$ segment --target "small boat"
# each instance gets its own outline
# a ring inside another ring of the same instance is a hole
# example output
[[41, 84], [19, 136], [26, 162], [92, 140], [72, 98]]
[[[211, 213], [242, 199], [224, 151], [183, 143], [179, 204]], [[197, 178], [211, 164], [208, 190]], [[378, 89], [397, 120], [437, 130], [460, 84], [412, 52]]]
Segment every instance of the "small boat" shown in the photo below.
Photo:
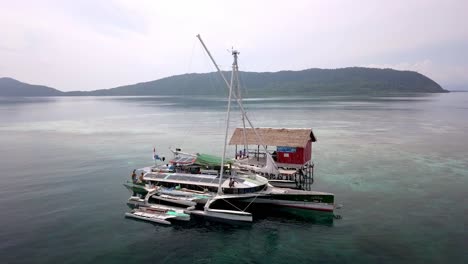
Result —
[[164, 194], [160, 194], [162, 195], [153, 195], [152, 198], [157, 199], [163, 201], [172, 203], [185, 206], [187, 207], [196, 206], [197, 202], [196, 203], [195, 198], [190, 197], [176, 196]]
[[146, 203], [145, 199], [141, 198], [137, 196], [132, 196], [128, 199], [127, 204], [128, 206], [132, 208], [138, 208], [140, 206], [144, 206]]
[[205, 210], [188, 210], [186, 211], [187, 213], [201, 216], [205, 217], [209, 217], [219, 219], [229, 220], [234, 221], [249, 222], [253, 221], [251, 213], [238, 211], [231, 210], [213, 209], [209, 209]]
[[288, 180], [283, 180], [269, 179], [269, 183], [273, 186], [280, 188], [295, 188], [297, 187], [297, 183], [296, 181]]
[[172, 197], [173, 198], [184, 198], [180, 200], [187, 200], [195, 202], [199, 204], [206, 204], [206, 203], [213, 195], [212, 193], [199, 191], [192, 190], [184, 188], [179, 189], [167, 188], [159, 187], [158, 191], [157, 192], [158, 195], [167, 195]]
[[137, 195], [138, 194], [144, 196], [147, 194], [150, 189], [145, 183], [143, 183], [127, 181], [127, 182], [123, 184], [129, 191], [133, 196]]
[[172, 223], [168, 221], [165, 219], [172, 218], [174, 217], [162, 215], [157, 214], [147, 213], [136, 210], [133, 210], [130, 212], [125, 213], [125, 216], [128, 217], [151, 222], [169, 225]]
[[248, 212], [236, 210], [216, 209], [210, 208], [210, 205], [217, 200], [224, 199], [222, 194], [209, 200], [205, 206], [203, 210], [189, 210], [183, 211], [190, 214], [192, 214], [207, 217], [226, 220], [235, 221], [248, 222], [252, 222], [253, 220], [252, 214]]
[[[174, 219], [177, 220], [184, 221], [188, 221], [190, 220], [190, 216], [184, 212], [184, 210], [185, 209], [176, 207], [163, 205], [150, 205], [148, 206], [144, 206], [139, 208], [145, 210], [148, 212], [153, 212], [158, 213], [158, 212], [162, 213], [166, 213], [168, 215], [175, 216]], [[188, 210], [192, 209], [194, 207], [189, 207]]]
[[151, 189], [147, 189], [148, 191], [144, 197], [140, 196], [132, 196], [127, 200], [127, 205], [132, 208], [142, 206], [150, 206], [149, 198], [157, 199], [158, 200], [168, 202], [186, 207], [190, 207], [194, 206], [198, 203], [205, 204], [207, 200], [211, 198], [211, 194], [203, 192], [195, 191], [184, 189], [176, 190], [172, 188], [170, 189], [168, 188], [159, 187]]
[[176, 209], [172, 207], [163, 206], [157, 205], [152, 205], [150, 206], [146, 206], [135, 209], [130, 212], [125, 213], [125, 216], [128, 217], [146, 221], [152, 222], [169, 225], [172, 223], [166, 219], [171, 219], [185, 221], [190, 221], [190, 215], [184, 213], [183, 209]]

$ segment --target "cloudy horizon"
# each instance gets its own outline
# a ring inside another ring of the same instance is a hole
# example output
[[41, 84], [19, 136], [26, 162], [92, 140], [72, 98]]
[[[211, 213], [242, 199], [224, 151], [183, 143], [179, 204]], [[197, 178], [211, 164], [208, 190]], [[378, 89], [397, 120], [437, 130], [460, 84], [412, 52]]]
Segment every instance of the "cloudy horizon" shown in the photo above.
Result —
[[63, 91], [103, 89], [153, 80], [191, 72], [210, 72], [214, 69], [194, 35], [200, 33], [212, 53], [222, 68], [228, 70], [232, 60], [227, 50], [233, 47], [241, 51], [240, 66], [242, 71], [260, 71], [301, 70], [311, 68], [340, 68], [358, 66], [412, 70], [424, 74], [448, 90], [468, 88], [468, 30], [465, 13], [468, 8], [468, 2], [462, 1], [349, 1], [254, 1], [240, 1], [235, 3], [224, 1], [173, 1], [169, 3], [153, 1], [53, 1], [8, 1], [0, 0], [3, 8], [0, 12], [0, 32], [2, 36], [0, 47], [0, 77], [11, 77], [27, 83], [46, 85]]

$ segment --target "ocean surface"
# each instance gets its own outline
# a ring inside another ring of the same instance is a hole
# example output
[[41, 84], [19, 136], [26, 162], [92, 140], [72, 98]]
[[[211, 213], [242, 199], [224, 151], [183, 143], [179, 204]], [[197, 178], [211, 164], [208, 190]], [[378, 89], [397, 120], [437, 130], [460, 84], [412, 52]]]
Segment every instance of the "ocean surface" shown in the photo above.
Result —
[[[312, 127], [318, 140], [313, 146], [313, 156], [316, 166], [314, 190], [333, 192], [342, 208], [336, 212], [342, 219], [323, 219], [320, 215], [280, 212], [255, 217], [253, 224], [237, 225], [196, 219], [190, 223], [161, 226], [124, 218], [129, 192], [121, 185], [130, 178], [131, 170], [152, 164], [153, 147], [163, 156], [170, 157], [169, 147], [179, 147], [188, 152], [205, 152], [219, 155], [222, 148], [226, 101], [220, 98], [150, 97], [86, 97], [0, 98], [0, 263], [297, 263], [468, 263], [468, 92], [395, 97], [322, 96], [306, 97], [249, 98], [244, 103], [255, 126], [278, 127]], [[233, 111], [231, 128], [241, 125], [239, 111]]]

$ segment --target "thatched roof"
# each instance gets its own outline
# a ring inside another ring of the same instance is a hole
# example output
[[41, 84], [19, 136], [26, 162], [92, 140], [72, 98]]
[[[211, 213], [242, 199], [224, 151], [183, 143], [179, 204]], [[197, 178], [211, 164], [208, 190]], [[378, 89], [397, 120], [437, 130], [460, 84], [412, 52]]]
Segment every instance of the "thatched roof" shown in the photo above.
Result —
[[[257, 139], [254, 132], [252, 128], [246, 128], [245, 132], [247, 140], [247, 145], [259, 145], [264, 144], [268, 146], [277, 146], [300, 147], [304, 147], [309, 140], [315, 143], [316, 139], [311, 128], [298, 128], [294, 129], [276, 128], [255, 128], [261, 139]], [[244, 145], [244, 137], [243, 128], [236, 128], [233, 134], [229, 143], [231, 145]]]

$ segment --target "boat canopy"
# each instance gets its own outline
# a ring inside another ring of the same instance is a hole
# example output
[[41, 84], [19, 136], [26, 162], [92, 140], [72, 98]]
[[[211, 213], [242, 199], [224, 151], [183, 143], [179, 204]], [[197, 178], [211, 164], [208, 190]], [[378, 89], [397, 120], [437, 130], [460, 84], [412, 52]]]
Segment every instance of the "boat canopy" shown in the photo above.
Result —
[[[221, 162], [221, 157], [216, 156], [207, 154], [203, 154], [197, 153], [196, 160], [195, 158], [194, 164], [206, 166], [220, 166]], [[224, 162], [225, 166], [227, 164], [233, 164], [233, 161], [231, 160], [225, 160]]]
[[247, 145], [260, 145], [264, 144], [270, 146], [302, 147], [306, 146], [309, 141], [314, 142], [317, 140], [311, 128], [298, 128], [294, 129], [278, 128], [255, 128], [260, 139], [257, 138], [253, 129], [251, 128], [246, 128], [244, 133], [244, 128], [236, 128], [230, 140], [229, 145], [243, 145], [247, 142]]
[[[178, 156], [174, 158], [171, 162], [172, 164], [181, 165], [190, 165], [211, 166], [220, 166], [221, 162], [221, 157], [216, 156], [207, 154], [197, 153], [196, 155], [192, 156]], [[225, 160], [224, 164], [231, 164], [234, 162], [230, 160]]]

